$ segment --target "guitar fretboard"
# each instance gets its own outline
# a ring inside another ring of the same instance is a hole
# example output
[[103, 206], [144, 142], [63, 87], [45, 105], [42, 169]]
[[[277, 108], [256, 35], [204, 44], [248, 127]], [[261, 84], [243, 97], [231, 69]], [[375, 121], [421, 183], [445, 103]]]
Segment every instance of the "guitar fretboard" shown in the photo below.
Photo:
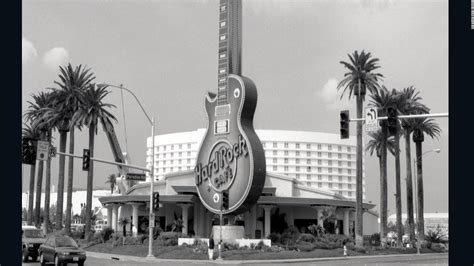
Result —
[[235, 74], [240, 75], [241, 71], [241, 14], [242, 16], [241, 7], [241, 0], [220, 0], [219, 11], [219, 31], [218, 66], [218, 84], [217, 105], [223, 105], [227, 104], [227, 78], [228, 74]]

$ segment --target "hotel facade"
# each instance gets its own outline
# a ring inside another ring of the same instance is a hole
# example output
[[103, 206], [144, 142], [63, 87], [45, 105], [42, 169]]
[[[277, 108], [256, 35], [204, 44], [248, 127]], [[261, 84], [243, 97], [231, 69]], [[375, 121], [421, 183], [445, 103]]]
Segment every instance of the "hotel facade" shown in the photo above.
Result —
[[[315, 132], [272, 130], [255, 130], [264, 147], [267, 171], [263, 191], [257, 202], [250, 210], [236, 216], [227, 216], [225, 220], [230, 224], [244, 225], [244, 238], [264, 238], [272, 232], [271, 217], [275, 212], [284, 213], [287, 225], [294, 225], [302, 230], [311, 224], [323, 225], [325, 215], [331, 214], [334, 219], [334, 233], [349, 235], [353, 235], [355, 226], [355, 189], [356, 155], [355, 138], [340, 140], [339, 135]], [[154, 191], [160, 193], [160, 208], [155, 211], [155, 225], [164, 229], [178, 217], [183, 220], [182, 234], [207, 237], [211, 231], [212, 226], [218, 224], [217, 215], [207, 210], [201, 202], [196, 189], [194, 168], [196, 158], [205, 130], [199, 129], [195, 131], [159, 135], [155, 136], [155, 147], [151, 147], [151, 136], [147, 140], [147, 168], [151, 168], [152, 154], [155, 156]], [[126, 227], [135, 234], [144, 233], [148, 226], [150, 185], [148, 176], [147, 181], [139, 183], [118, 195], [102, 197], [100, 201], [107, 209], [108, 217], [112, 217], [110, 225], [116, 230], [119, 217], [129, 217], [132, 223]], [[364, 202], [364, 236], [378, 232], [378, 215], [371, 210], [376, 205]]]

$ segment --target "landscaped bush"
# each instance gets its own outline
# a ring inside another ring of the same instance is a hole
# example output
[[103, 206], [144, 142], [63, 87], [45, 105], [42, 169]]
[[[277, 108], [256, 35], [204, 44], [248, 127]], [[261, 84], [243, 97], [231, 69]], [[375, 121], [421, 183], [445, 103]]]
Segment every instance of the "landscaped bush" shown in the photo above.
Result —
[[267, 238], [271, 240], [271, 243], [281, 243], [281, 234], [277, 233], [271, 233]]
[[298, 229], [294, 226], [290, 226], [289, 228], [285, 229], [281, 236], [281, 243], [284, 245], [294, 245], [299, 237], [300, 233]]
[[255, 247], [256, 250], [262, 250], [265, 246], [266, 248], [266, 246], [263, 241], [259, 241], [257, 245]]
[[439, 226], [435, 229], [437, 230], [428, 230], [428, 231], [425, 236], [425, 240], [430, 242], [433, 243], [447, 243], [448, 241], [447, 237], [446, 236], [442, 231], [440, 227]]
[[311, 234], [300, 234], [300, 235], [296, 242], [298, 243], [299, 242], [307, 242], [312, 243], [316, 242], [316, 238]]
[[141, 244], [143, 244], [146, 239], [148, 239], [148, 235], [144, 234], [140, 234], [139, 236], [138, 234], [137, 241]]
[[127, 236], [124, 240], [124, 244], [127, 245], [136, 245], [141, 244], [141, 241], [140, 243], [137, 237], [129, 236]]
[[436, 252], [445, 252], [446, 250], [446, 248], [444, 244], [442, 243], [432, 243], [430, 249]]
[[223, 247], [224, 250], [237, 250], [239, 249], [239, 245], [237, 244], [230, 243], [224, 242]]
[[164, 246], [173, 246], [178, 244], [178, 238], [183, 237], [182, 233], [178, 232], [163, 232], [159, 235], [158, 240], [160, 240]]
[[354, 242], [354, 240], [350, 237], [344, 235], [336, 234], [323, 234], [325, 235], [316, 238], [317, 242], [324, 242], [330, 244], [331, 244], [337, 248], [342, 248], [344, 244], [345, 243]]
[[355, 246], [353, 242], [349, 242], [351, 243], [347, 243], [346, 246], [347, 249], [355, 251], [361, 253], [367, 253], [367, 250], [363, 247], [359, 247]]
[[108, 241], [114, 233], [114, 230], [110, 227], [104, 227], [100, 233], [100, 236], [103, 243]]
[[323, 236], [321, 235], [325, 234], [325, 229], [319, 225], [313, 224], [309, 226], [308, 225], [308, 229], [310, 233], [314, 236]]
[[311, 251], [315, 249], [315, 246], [310, 242], [309, 242], [302, 241], [298, 243], [294, 246], [296, 246], [297, 250], [307, 252], [307, 251]]
[[71, 237], [77, 240], [78, 239], [84, 239], [85, 235], [85, 232], [83, 231], [74, 231], [72, 232], [71, 233]]

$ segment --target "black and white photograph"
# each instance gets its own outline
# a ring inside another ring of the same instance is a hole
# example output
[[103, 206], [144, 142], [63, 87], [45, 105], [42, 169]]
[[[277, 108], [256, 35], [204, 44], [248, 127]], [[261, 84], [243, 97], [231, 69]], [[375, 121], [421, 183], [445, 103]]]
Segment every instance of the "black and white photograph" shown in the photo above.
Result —
[[[448, 0], [57, 0], [22, 0], [21, 12], [21, 265], [198, 265], [213, 264], [242, 265], [448, 265], [450, 240], [449, 233], [449, 165], [450, 34]], [[467, 8], [465, 28], [470, 29], [471, 13]]]

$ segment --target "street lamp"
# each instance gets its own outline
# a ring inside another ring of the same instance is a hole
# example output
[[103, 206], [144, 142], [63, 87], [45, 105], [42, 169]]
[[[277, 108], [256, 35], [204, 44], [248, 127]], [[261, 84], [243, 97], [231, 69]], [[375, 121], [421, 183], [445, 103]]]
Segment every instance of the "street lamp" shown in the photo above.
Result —
[[126, 88], [121, 84], [119, 86], [108, 84], [103, 83], [97, 85], [102, 85], [119, 89], [124, 90], [130, 93], [135, 99], [141, 108], [151, 126], [152, 142], [151, 144], [152, 148], [152, 158], [150, 174], [150, 201], [149, 210], [150, 208], [149, 215], [149, 249], [147, 257], [150, 258], [154, 258], [152, 251], [153, 236], [154, 220], [154, 214], [152, 206], [153, 206], [154, 179], [154, 138], [155, 140], [154, 134], [155, 128], [154, 117], [150, 117], [146, 112], [141, 103], [136, 96], [132, 91]]
[[[417, 218], [419, 214], [418, 211], [418, 199], [417, 180], [416, 161], [426, 154], [432, 152], [440, 153], [441, 151], [441, 149], [437, 148], [435, 149], [429, 150], [424, 152], [419, 156], [418, 157], [413, 159], [413, 172], [415, 177], [413, 181], [414, 182], [415, 198], [415, 207], [417, 215], [415, 215], [415, 225], [418, 221], [418, 219]], [[419, 238], [418, 236], [417, 243], [417, 254], [420, 254], [420, 243]], [[418, 234], [419, 236], [419, 232], [417, 232]]]

